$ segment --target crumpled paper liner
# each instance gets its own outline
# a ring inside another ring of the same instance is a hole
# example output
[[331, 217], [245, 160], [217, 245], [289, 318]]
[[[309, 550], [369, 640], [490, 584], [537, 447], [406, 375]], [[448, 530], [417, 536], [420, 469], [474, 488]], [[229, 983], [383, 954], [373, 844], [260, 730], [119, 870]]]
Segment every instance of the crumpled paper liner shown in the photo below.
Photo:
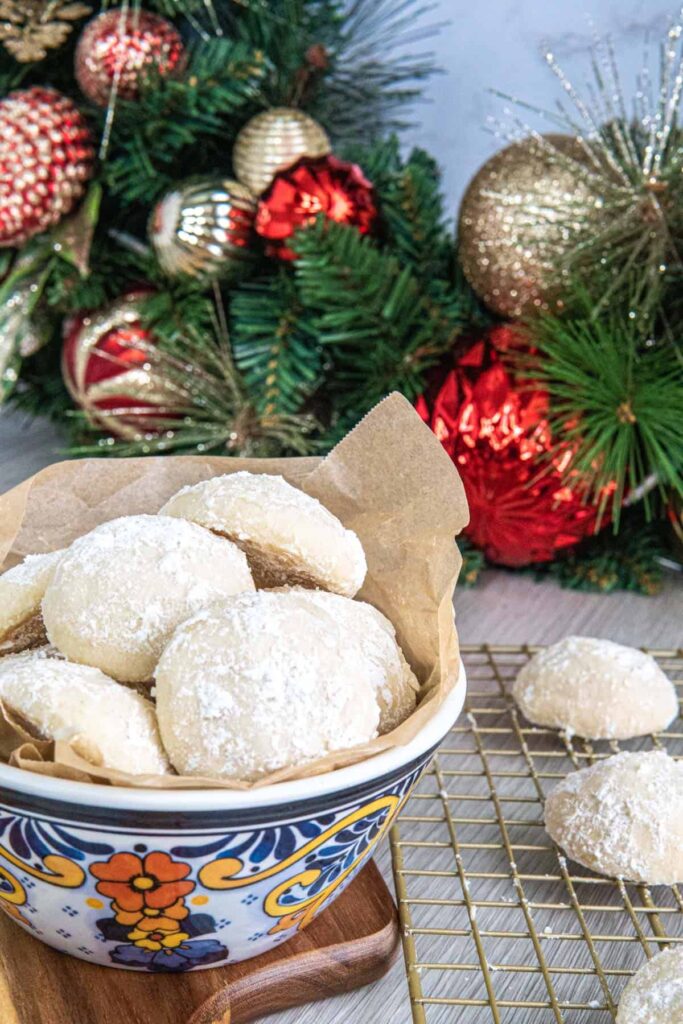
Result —
[[461, 562], [454, 538], [469, 521], [463, 485], [447, 453], [405, 398], [394, 393], [373, 409], [325, 459], [244, 459], [190, 456], [130, 459], [120, 461], [91, 459], [54, 464], [0, 498], [0, 565], [13, 566], [27, 554], [51, 551], [62, 547], [99, 524], [122, 515], [156, 512], [182, 485], [241, 470], [278, 474], [318, 499], [359, 535], [368, 558], [368, 575], [358, 597], [378, 607], [395, 626], [399, 642], [421, 685], [421, 698], [415, 712], [395, 730], [371, 742], [273, 773], [253, 785], [225, 779], [173, 776], [134, 776], [97, 766], [84, 758], [79, 741], [47, 743], [31, 737], [6, 710], [0, 716], [0, 755], [18, 767], [48, 775], [125, 786], [164, 788], [220, 788], [247, 789], [335, 770], [409, 742], [434, 715], [458, 681], [460, 653], [451, 602]]

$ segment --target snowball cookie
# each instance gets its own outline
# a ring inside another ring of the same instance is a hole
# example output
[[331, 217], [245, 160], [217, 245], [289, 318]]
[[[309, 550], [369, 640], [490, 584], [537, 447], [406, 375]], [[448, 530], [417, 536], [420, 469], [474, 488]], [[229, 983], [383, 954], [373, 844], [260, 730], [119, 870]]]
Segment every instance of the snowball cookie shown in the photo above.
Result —
[[45, 739], [70, 741], [78, 738], [74, 748], [87, 759], [113, 769], [133, 774], [157, 774], [169, 772], [169, 766], [161, 743], [153, 704], [134, 691], [114, 681], [95, 668], [49, 657], [41, 652], [29, 652], [0, 659], [0, 700]]
[[669, 885], [683, 881], [683, 765], [661, 751], [620, 753], [574, 773], [561, 782], [548, 797], [545, 807], [545, 825], [550, 836], [575, 861], [601, 874], [643, 883]]
[[245, 551], [258, 589], [294, 584], [331, 591], [351, 598], [361, 588], [367, 568], [362, 545], [354, 532], [345, 528], [339, 520], [316, 499], [289, 484], [280, 476], [239, 472], [214, 478], [181, 489], [162, 509], [161, 514], [186, 518], [228, 538]]
[[213, 601], [254, 588], [245, 556], [235, 545], [194, 524], [169, 517], [141, 515], [121, 518], [103, 524], [75, 541], [60, 561], [43, 600], [43, 616], [49, 640], [72, 661], [91, 665], [122, 681], [137, 682], [151, 679], [159, 656], [176, 625]]
[[379, 610], [364, 602], [350, 599], [326, 592], [292, 588], [288, 592], [295, 592], [308, 602], [311, 608], [338, 617], [348, 623], [349, 634], [359, 643], [372, 668], [368, 680], [374, 687], [380, 710], [379, 733], [384, 734], [395, 728], [413, 712], [416, 706], [419, 684], [399, 647], [393, 625]]
[[673, 946], [656, 955], [643, 966], [630, 981], [622, 994], [617, 1015], [617, 1024], [683, 1024], [683, 946]]
[[269, 773], [371, 740], [377, 735], [380, 714], [374, 687], [370, 682], [374, 666], [335, 609], [316, 607], [300, 594], [260, 591], [240, 596], [204, 610], [179, 627], [161, 657], [156, 672], [157, 713], [163, 741], [171, 761], [180, 774], [212, 776], [254, 781]]
[[513, 688], [513, 696], [526, 718], [536, 724], [565, 730], [569, 734], [594, 739], [626, 739], [664, 730], [678, 714], [678, 701], [674, 687], [651, 656], [636, 649], [601, 639], [571, 636], [535, 654], [520, 670]]
[[15, 652], [44, 641], [45, 636], [41, 613], [41, 601], [59, 560], [63, 554], [63, 549], [51, 553], [27, 556], [22, 563], [0, 575], [0, 652], [5, 648]]

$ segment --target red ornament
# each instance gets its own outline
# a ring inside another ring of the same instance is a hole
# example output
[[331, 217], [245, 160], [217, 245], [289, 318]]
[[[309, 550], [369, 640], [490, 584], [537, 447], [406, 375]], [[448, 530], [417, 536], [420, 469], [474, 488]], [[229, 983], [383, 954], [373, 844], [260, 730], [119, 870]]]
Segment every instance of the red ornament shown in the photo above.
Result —
[[75, 72], [80, 88], [89, 99], [100, 106], [107, 106], [114, 88], [119, 97], [129, 100], [138, 98], [141, 76], [154, 69], [163, 76], [179, 71], [185, 66], [186, 54], [182, 38], [172, 23], [159, 15], [138, 8], [126, 10], [119, 8], [105, 11], [91, 20], [82, 32], [76, 49]]
[[113, 435], [129, 439], [137, 439], [146, 434], [158, 433], [161, 428], [158, 421], [176, 418], [178, 414], [178, 397], [155, 368], [155, 343], [153, 337], [140, 321], [140, 301], [150, 292], [141, 290], [132, 292], [99, 311], [69, 318], [64, 324], [64, 345], [62, 353], [62, 373], [66, 386], [75, 402], [85, 411], [91, 421]]
[[579, 479], [571, 486], [563, 475], [572, 457], [571, 446], [556, 451], [550, 462], [547, 457], [554, 446], [547, 420], [548, 395], [529, 380], [517, 381], [503, 363], [500, 353], [524, 343], [514, 328], [500, 327], [492, 329], [487, 338], [474, 344], [449, 373], [432, 402], [421, 395], [417, 407], [457, 466], [465, 487], [470, 510], [470, 522], [464, 533], [476, 547], [480, 548], [491, 562], [512, 567], [553, 560], [560, 551], [571, 547], [595, 531], [599, 509], [584, 501]]
[[295, 254], [285, 244], [299, 228], [314, 222], [320, 213], [337, 222], [354, 225], [362, 235], [371, 231], [377, 215], [372, 186], [357, 165], [342, 161], [331, 154], [320, 158], [302, 158], [292, 166], [278, 174], [260, 200], [256, 217], [256, 232], [268, 241], [267, 254], [284, 259], [295, 259]]
[[91, 134], [83, 118], [72, 101], [53, 89], [35, 87], [12, 92], [0, 101], [0, 247], [20, 246], [29, 239], [55, 225], [70, 211], [81, 196], [92, 173], [95, 153]]

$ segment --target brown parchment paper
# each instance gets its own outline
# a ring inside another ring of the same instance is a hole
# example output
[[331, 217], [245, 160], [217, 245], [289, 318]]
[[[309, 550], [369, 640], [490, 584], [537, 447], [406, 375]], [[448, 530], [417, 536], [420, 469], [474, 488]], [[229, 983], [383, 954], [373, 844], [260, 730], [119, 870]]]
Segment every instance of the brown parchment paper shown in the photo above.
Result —
[[[99, 524], [122, 515], [156, 512], [182, 485], [241, 470], [278, 474], [318, 499], [359, 535], [367, 555], [368, 575], [358, 597], [375, 605], [392, 621], [405, 654], [422, 685], [418, 709], [394, 731], [366, 744], [267, 776], [254, 785], [306, 777], [350, 765], [389, 748], [408, 743], [436, 712], [458, 681], [459, 655], [452, 600], [461, 560], [453, 539], [468, 521], [466, 498], [456, 469], [440, 443], [403, 396], [392, 394], [371, 411], [325, 459], [289, 459], [269, 460], [187, 456], [113, 460], [81, 460], [54, 464], [0, 498], [0, 563], [5, 569], [21, 561], [25, 555], [59, 549]], [[234, 781], [175, 776], [133, 776], [100, 767], [81, 757], [78, 741], [46, 743], [28, 736], [6, 710], [0, 714], [0, 755], [19, 767], [56, 776], [120, 785], [166, 788], [251, 788], [246, 784]]]

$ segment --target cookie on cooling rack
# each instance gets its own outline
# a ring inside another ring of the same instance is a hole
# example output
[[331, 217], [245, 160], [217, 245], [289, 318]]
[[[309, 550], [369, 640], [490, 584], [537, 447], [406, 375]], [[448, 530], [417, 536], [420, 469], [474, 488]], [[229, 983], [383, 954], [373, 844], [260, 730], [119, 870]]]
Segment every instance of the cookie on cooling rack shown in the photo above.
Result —
[[567, 734], [592, 739], [626, 739], [663, 731], [678, 714], [678, 701], [675, 688], [652, 656], [634, 648], [597, 638], [571, 636], [538, 652], [520, 670], [513, 688], [513, 696], [526, 718], [535, 724], [564, 730]]
[[683, 881], [683, 765], [661, 750], [634, 753], [622, 752], [571, 774], [550, 793], [545, 803], [545, 825], [548, 833], [571, 859], [600, 874], [653, 885], [672, 885]]
[[620, 1000], [617, 1017], [617, 1024], [680, 1024], [683, 1020], [683, 947], [674, 946], [661, 952], [646, 963], [636, 974], [627, 985]]

